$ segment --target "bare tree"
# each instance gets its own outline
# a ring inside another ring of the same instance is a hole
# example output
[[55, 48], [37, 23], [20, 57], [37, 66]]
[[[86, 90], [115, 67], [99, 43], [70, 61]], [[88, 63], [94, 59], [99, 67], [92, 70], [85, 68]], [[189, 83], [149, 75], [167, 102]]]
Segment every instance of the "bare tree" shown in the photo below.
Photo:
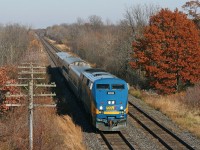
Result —
[[193, 0], [186, 2], [182, 7], [187, 13], [187, 14], [195, 23], [198, 27], [200, 30], [200, 1], [198, 0]]
[[143, 27], [147, 25], [150, 17], [151, 16], [157, 12], [158, 12], [159, 8], [158, 6], [150, 5], [135, 5], [137, 6], [132, 6], [128, 8], [126, 8], [126, 11], [124, 16], [126, 21], [127, 21], [128, 25], [130, 26], [132, 30], [132, 34], [135, 35], [138, 31], [142, 30]]
[[[143, 5], [145, 6], [136, 5], [138, 6], [133, 6], [127, 9], [125, 13], [125, 18], [117, 24], [112, 24], [108, 19], [107, 24], [103, 24], [101, 17], [94, 15], [88, 17], [89, 22], [84, 24], [82, 18], [78, 18], [76, 23], [69, 25], [64, 28], [66, 33], [65, 36], [70, 42], [71, 50], [87, 61], [93, 64], [96, 64], [97, 67], [103, 68], [112, 73], [127, 80], [128, 81], [133, 83], [135, 78], [133, 76], [134, 72], [130, 69], [129, 65], [131, 52], [132, 48], [132, 42], [135, 38], [136, 34], [142, 36], [143, 28], [148, 24], [148, 20], [151, 15], [155, 13], [158, 9], [158, 7], [150, 5], [149, 6]], [[55, 32], [60, 32], [59, 34], [65, 33], [55, 28], [59, 28], [58, 26], [50, 28], [46, 30], [48, 34], [54, 37], [59, 33]]]
[[80, 27], [80, 25], [84, 25], [85, 22], [84, 19], [83, 19], [79, 17], [77, 19], [77, 23]]
[[100, 29], [101, 26], [102, 28], [103, 24], [101, 17], [94, 15], [91, 16], [89, 16], [89, 22], [92, 26], [94, 30], [96, 30]]
[[14, 25], [10, 25], [2, 26], [0, 28], [0, 53], [1, 55], [0, 60], [0, 64], [2, 65], [7, 64], [11, 64], [16, 63], [20, 56], [21, 57], [23, 53], [23, 52], [27, 50], [29, 42], [29, 28], [25, 27], [26, 26], [21, 26], [17, 24], [12, 24]]

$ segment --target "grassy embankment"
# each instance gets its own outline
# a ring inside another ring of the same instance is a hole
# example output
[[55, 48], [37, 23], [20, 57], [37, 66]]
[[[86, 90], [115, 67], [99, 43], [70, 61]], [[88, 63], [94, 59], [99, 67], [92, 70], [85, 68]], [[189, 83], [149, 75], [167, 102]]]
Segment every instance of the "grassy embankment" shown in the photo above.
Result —
[[69, 48], [68, 46], [64, 44], [60, 44], [56, 43], [56, 41], [49, 39], [48, 40], [49, 42], [53, 44], [53, 45], [59, 49], [61, 49], [63, 51], [69, 51], [70, 50], [70, 46]]
[[[84, 143], [83, 145], [82, 132], [81, 128], [75, 124], [70, 116], [66, 115], [59, 116], [56, 112], [56, 109], [52, 108], [34, 108], [34, 123], [33, 127], [34, 137], [34, 149], [58, 149], [62, 150], [69, 149], [79, 149], [81, 150], [86, 149]], [[28, 126], [28, 121], [27, 110], [24, 106], [23, 108], [16, 108], [11, 111], [7, 112], [4, 116], [0, 118], [0, 150], [15, 149], [29, 149], [28, 140], [29, 133]], [[46, 54], [44, 50], [37, 50], [33, 51], [29, 51], [27, 55], [27, 60], [22, 61], [31, 61], [36, 62], [42, 65], [48, 66], [48, 59]], [[34, 102], [51, 104], [53, 100], [49, 99], [41, 98], [33, 101], [36, 101]]]
[[130, 94], [131, 94], [136, 97], [143, 100], [149, 105], [155, 109], [160, 111], [167, 116], [174, 122], [178, 124], [181, 128], [186, 129], [195, 135], [199, 138], [200, 138], [200, 110], [198, 106], [195, 107], [190, 105], [189, 103], [185, 103], [185, 101], [184, 99], [188, 98], [185, 93], [182, 93], [165, 96], [159, 95], [148, 95], [145, 93], [138, 90], [132, 89], [130, 90]]
[[[190, 106], [190, 104], [183, 102], [183, 96], [185, 99], [185, 94], [181, 93], [182, 94], [168, 95], [170, 96], [154, 95], [148, 95], [143, 92], [142, 92], [139, 90], [131, 89], [130, 91], [130, 95], [131, 94], [137, 98], [144, 100], [146, 103], [157, 110], [161, 111], [164, 114], [170, 118], [173, 122], [177, 123], [180, 127], [188, 130], [199, 138], [200, 138], [200, 109], [197, 107]], [[49, 41], [56, 46], [64, 51], [67, 49], [68, 50], [69, 50], [68, 47], [62, 44], [56, 44], [56, 42], [52, 40]]]

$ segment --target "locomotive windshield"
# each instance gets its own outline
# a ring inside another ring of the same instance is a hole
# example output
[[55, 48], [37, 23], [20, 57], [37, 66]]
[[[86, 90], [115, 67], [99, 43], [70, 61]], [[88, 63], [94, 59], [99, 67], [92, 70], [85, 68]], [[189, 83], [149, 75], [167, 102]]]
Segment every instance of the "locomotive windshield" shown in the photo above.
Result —
[[112, 89], [116, 90], [117, 89], [124, 89], [125, 88], [124, 84], [113, 84], [112, 87]]
[[109, 89], [109, 84], [97, 84], [97, 89]]

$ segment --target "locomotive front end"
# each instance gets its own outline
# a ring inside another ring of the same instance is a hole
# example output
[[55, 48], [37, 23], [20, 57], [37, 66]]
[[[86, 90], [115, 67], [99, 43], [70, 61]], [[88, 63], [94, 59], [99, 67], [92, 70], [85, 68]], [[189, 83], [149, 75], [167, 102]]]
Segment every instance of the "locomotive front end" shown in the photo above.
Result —
[[93, 120], [95, 124], [95, 125], [99, 130], [108, 131], [117, 131], [122, 129], [126, 126], [127, 122], [128, 104], [128, 86], [126, 82], [120, 79], [116, 78], [112, 78], [110, 79], [103, 79], [99, 80], [94, 84], [93, 93], [95, 97], [96, 107], [95, 116], [95, 120], [93, 116]]

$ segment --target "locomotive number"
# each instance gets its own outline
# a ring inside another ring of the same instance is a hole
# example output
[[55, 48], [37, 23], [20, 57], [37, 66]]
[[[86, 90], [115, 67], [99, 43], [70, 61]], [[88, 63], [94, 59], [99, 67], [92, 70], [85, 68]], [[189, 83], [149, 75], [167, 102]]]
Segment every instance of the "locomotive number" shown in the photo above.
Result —
[[115, 106], [108, 106], [107, 105], [106, 110], [115, 110]]

